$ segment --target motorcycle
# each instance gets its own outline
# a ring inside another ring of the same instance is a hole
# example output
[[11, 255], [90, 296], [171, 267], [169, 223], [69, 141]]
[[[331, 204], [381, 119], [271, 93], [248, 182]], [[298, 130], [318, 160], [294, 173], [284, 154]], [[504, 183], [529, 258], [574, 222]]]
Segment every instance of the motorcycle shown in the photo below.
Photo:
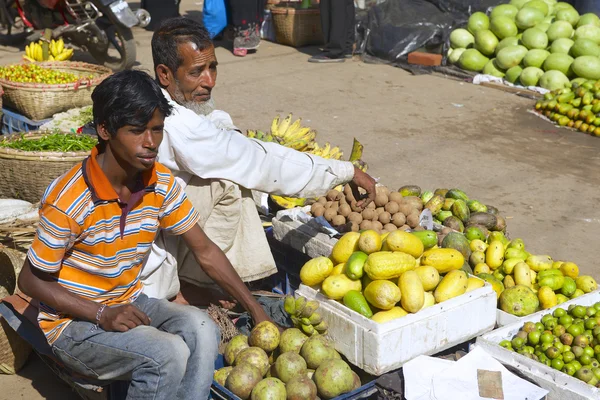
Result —
[[136, 46], [131, 28], [135, 26], [146, 27], [150, 22], [150, 15], [146, 10], [140, 9], [135, 14], [124, 0], [94, 0], [90, 1], [72, 0], [0, 0], [0, 24], [6, 29], [8, 39], [26, 36], [28, 41], [36, 41], [41, 35], [40, 31], [46, 29], [52, 29], [52, 38], [62, 37], [65, 42], [70, 43], [87, 52], [100, 64], [117, 71], [131, 68], [136, 60]]

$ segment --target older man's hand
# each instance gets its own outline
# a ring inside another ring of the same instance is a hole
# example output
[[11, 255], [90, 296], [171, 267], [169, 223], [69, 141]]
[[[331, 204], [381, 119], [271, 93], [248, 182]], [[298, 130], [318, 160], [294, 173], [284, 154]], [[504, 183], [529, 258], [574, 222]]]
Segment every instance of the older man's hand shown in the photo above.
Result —
[[[349, 183], [353, 193], [354, 197], [357, 201], [357, 207], [363, 208], [367, 206], [370, 202], [375, 200], [376, 194], [376, 180], [366, 173], [359, 169], [360, 168], [355, 167], [354, 176], [353, 180]], [[359, 194], [359, 188], [365, 189], [366, 194]]]

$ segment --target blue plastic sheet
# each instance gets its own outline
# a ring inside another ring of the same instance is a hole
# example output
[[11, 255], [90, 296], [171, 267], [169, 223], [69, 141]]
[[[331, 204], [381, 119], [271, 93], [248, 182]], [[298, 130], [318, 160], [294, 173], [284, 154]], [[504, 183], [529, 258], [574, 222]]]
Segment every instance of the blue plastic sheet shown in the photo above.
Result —
[[203, 8], [203, 23], [210, 35], [211, 39], [218, 35], [228, 25], [227, 17], [227, 13], [225, 4], [225, 0], [205, 0]]

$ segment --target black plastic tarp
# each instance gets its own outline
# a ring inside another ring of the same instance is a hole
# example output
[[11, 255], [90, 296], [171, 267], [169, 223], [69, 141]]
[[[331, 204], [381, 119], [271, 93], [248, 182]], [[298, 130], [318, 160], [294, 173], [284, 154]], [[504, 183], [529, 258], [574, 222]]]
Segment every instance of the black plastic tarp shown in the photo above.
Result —
[[379, 4], [370, 7], [368, 11], [359, 15], [357, 29], [359, 41], [359, 46], [363, 53], [393, 63], [403, 63], [409, 53], [416, 50], [423, 50], [435, 53], [445, 53], [444, 48], [450, 33], [455, 28], [466, 25], [469, 16], [476, 11], [486, 12], [489, 8], [506, 2], [506, 0], [387, 0]]

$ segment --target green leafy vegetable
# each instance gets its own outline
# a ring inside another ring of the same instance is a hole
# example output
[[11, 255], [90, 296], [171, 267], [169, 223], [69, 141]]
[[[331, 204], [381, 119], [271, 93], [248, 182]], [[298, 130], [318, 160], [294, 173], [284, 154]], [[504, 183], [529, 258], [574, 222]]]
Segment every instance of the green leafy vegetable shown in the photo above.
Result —
[[27, 138], [23, 133], [20, 138], [11, 140], [5, 139], [0, 142], [0, 147], [20, 150], [25, 151], [44, 151], [67, 152], [90, 151], [97, 143], [97, 137], [84, 134], [70, 134], [54, 133], [35, 138]]

